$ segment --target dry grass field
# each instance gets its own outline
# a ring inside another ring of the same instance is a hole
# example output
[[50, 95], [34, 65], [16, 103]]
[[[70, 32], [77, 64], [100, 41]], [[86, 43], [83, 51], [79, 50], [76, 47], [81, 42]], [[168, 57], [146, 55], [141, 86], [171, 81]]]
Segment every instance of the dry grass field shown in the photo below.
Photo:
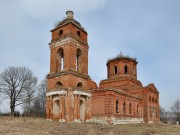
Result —
[[34, 118], [25, 118], [19, 117], [21, 118], [5, 117], [0, 117], [0, 135], [180, 135], [180, 125], [176, 125], [156, 124], [157, 125], [149, 124], [138, 124], [118, 125], [112, 125], [92, 124], [88, 123], [90, 124], [64, 123], [60, 123], [56, 121], [47, 121], [46, 119]]

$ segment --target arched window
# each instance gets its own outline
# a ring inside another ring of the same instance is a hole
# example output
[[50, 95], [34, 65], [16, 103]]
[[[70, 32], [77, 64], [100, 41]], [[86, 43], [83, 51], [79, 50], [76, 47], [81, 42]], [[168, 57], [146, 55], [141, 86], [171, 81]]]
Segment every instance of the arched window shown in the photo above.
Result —
[[132, 112], [132, 106], [130, 102], [129, 107], [129, 114], [133, 113]]
[[154, 103], [154, 98], [152, 98], [152, 102]]
[[123, 108], [123, 112], [125, 115], [126, 109], [126, 105], [124, 101]]
[[149, 97], [149, 102], [151, 102], [151, 97]]
[[149, 109], [150, 117], [152, 117], [151, 105], [150, 107], [150, 111]]
[[126, 64], [124, 67], [124, 72], [127, 73], [128, 73], [128, 66]]
[[60, 30], [59, 33], [60, 37], [63, 33], [63, 30]]
[[80, 31], [77, 31], [77, 35], [80, 36], [81, 35]]
[[82, 53], [81, 49], [77, 49], [76, 54], [76, 71], [80, 71], [81, 67], [80, 65], [81, 61], [82, 57], [81, 59], [82, 55]]
[[119, 103], [117, 99], [116, 102], [116, 113], [119, 113], [119, 109], [118, 105]]
[[80, 82], [78, 82], [77, 87], [78, 88], [82, 88], [83, 86], [84, 85]]
[[155, 99], [155, 103], [157, 103], [157, 99]]
[[56, 87], [57, 89], [62, 87], [63, 86], [61, 82], [57, 82], [56, 85]]
[[114, 66], [114, 74], [117, 74], [118, 73], [117, 66]]
[[139, 105], [137, 105], [137, 115], [139, 115]]
[[58, 71], [62, 71], [64, 68], [64, 53], [63, 48], [59, 48], [57, 52], [57, 61], [58, 59], [57, 65]]

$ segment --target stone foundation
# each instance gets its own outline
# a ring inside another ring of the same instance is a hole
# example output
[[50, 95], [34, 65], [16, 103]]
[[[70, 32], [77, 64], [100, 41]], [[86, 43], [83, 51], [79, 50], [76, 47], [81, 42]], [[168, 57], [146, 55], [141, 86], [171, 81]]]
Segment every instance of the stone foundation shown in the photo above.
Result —
[[144, 123], [143, 118], [122, 118], [108, 117], [93, 117], [89, 120], [85, 122], [87, 122], [91, 123], [106, 124], [131, 124]]

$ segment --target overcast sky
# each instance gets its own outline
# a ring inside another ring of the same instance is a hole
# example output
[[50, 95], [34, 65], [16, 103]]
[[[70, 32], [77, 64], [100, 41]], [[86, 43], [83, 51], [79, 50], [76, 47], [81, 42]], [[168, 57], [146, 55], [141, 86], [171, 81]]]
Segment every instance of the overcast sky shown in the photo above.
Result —
[[[48, 44], [51, 39], [51, 35], [50, 31], [58, 21], [62, 20], [66, 15], [66, 10], [73, 10], [75, 19], [80, 22], [82, 26], [88, 31], [89, 53], [89, 74], [93, 80], [99, 84], [99, 81], [107, 77], [106, 65], [107, 59], [115, 56], [121, 52], [126, 55], [136, 57], [138, 62], [138, 80], [140, 80], [144, 87], [150, 83], [154, 83], [160, 93], [160, 105], [168, 109], [173, 101], [176, 99], [180, 99], [180, 0], [72, 0], [4, 0], [0, 0], [0, 73], [8, 66], [25, 66], [31, 69], [36, 76], [41, 80], [49, 73], [49, 48]], [[4, 103], [0, 109], [2, 111], [8, 111], [10, 105]]]

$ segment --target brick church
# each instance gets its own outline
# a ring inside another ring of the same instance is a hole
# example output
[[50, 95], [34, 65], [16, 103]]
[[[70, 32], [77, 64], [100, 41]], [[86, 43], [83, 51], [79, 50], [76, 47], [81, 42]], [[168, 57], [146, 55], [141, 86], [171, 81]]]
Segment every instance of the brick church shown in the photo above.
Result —
[[90, 77], [88, 74], [88, 52], [89, 46], [87, 40], [87, 31], [82, 27], [80, 23], [73, 18], [73, 11], [67, 11], [66, 13], [67, 17], [57, 24], [55, 28], [51, 30], [52, 36], [51, 42], [49, 43], [50, 51], [50, 72], [47, 77], [48, 81], [48, 88], [46, 95], [46, 111], [47, 119], [52, 120], [57, 120], [61, 122], [89, 122], [118, 124], [129, 123], [140, 123], [144, 122], [149, 123], [159, 122], [160, 118], [159, 107], [159, 93], [154, 84], [150, 84], [144, 87], [141, 82], [137, 78], [137, 65], [138, 63], [136, 59], [120, 54], [113, 59], [109, 59], [106, 65], [107, 67], [107, 79], [101, 80], [98, 88], [97, 85]]

